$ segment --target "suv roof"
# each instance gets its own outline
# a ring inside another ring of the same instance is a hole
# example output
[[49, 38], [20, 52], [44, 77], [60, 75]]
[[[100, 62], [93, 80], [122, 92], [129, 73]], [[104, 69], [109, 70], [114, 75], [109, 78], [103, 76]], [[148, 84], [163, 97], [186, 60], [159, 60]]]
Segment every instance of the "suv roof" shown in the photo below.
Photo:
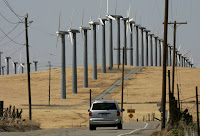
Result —
[[107, 99], [104, 99], [100, 100], [96, 100], [92, 103], [98, 103], [111, 102], [118, 103], [114, 100], [110, 99], [111, 100]]

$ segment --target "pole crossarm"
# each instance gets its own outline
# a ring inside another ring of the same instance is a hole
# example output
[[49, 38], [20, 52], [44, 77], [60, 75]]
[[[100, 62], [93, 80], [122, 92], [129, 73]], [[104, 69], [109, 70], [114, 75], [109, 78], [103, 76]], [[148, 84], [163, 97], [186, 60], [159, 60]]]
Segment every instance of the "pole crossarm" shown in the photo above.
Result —
[[[118, 48], [114, 48], [114, 50], [123, 50], [123, 48]], [[124, 48], [126, 50], [133, 50], [133, 48]]]

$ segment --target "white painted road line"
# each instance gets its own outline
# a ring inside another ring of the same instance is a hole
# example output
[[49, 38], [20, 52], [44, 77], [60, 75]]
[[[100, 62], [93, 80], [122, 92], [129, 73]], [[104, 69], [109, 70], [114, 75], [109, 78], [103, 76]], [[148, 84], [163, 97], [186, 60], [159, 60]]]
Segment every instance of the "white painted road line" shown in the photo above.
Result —
[[131, 132], [118, 135], [119, 136], [129, 135], [139, 130], [146, 129], [148, 125], [148, 123], [144, 122], [142, 122], [146, 124], [144, 128], [140, 128], [132, 131]]

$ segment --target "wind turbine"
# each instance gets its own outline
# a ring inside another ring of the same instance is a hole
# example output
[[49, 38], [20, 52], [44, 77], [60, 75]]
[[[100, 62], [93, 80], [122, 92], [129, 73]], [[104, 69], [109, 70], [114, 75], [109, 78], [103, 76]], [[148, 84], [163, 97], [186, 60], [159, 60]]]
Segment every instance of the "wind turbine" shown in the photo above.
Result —
[[136, 66], [139, 66], [139, 32], [138, 34], [140, 25], [138, 24], [133, 25], [135, 26], [136, 30]]
[[37, 71], [37, 65], [38, 61], [33, 61], [33, 62], [35, 65], [35, 71]]
[[103, 18], [102, 20], [101, 15], [102, 2], [101, 0], [100, 13], [99, 18], [98, 19], [102, 26], [102, 73], [106, 73], [106, 49], [105, 34], [105, 29], [106, 21], [109, 21], [105, 18]]
[[2, 68], [2, 75], [4, 75], [4, 70], [5, 66], [0, 67]]
[[71, 29], [72, 25], [72, 20], [74, 11], [73, 10], [71, 20], [71, 24], [69, 28], [69, 30], [68, 30], [72, 45], [72, 50], [73, 54], [72, 61], [72, 92], [73, 94], [77, 94], [77, 63], [76, 59], [77, 61], [76, 56], [76, 34], [79, 33], [80, 33], [80, 31], [76, 29]]
[[183, 67], [186, 67], [186, 59], [185, 55], [189, 53], [190, 51], [190, 50], [182, 54], [182, 63]]
[[150, 59], [151, 57], [150, 62], [150, 66], [153, 66], [153, 38], [154, 34], [149, 34], [150, 38], [150, 57], [151, 55]]
[[127, 11], [127, 17], [124, 17], [120, 19], [124, 21], [124, 45], [125, 49], [124, 56], [125, 60], [124, 58], [124, 64], [127, 65], [127, 49], [126, 51], [127, 45], [127, 34], [128, 30], [127, 32], [128, 27], [127, 24], [128, 26], [130, 12], [130, 5], [129, 7], [129, 11]]
[[18, 68], [18, 72], [21, 66], [22, 69], [22, 73], [24, 73], [24, 69], [25, 63], [22, 63], [21, 58], [21, 52], [20, 55], [20, 60]]
[[13, 62], [13, 68], [16, 75], [17, 73], [17, 66], [18, 62], [14, 62], [13, 60], [12, 64]]
[[1, 54], [3, 54], [3, 52], [0, 52], [0, 75], [2, 75], [1, 68]]
[[109, 69], [112, 69], [113, 67], [113, 36], [112, 25], [112, 21], [116, 19], [114, 18], [110, 15], [109, 16], [108, 6], [109, 2], [108, 4], [108, 0], [107, 1], [107, 13], [106, 17], [109, 19], [110, 25], [110, 34], [109, 49]]
[[65, 60], [65, 35], [70, 33], [66, 32], [68, 31], [60, 31], [60, 21], [61, 11], [59, 15], [59, 20], [58, 31], [56, 32], [57, 36], [57, 40], [56, 45], [57, 48], [58, 38], [60, 37], [62, 42], [61, 51], [61, 99], [66, 99], [66, 75]]
[[96, 26], [101, 24], [98, 22], [96, 22], [92, 21], [91, 16], [90, 18], [89, 25], [92, 25], [93, 27], [93, 80], [97, 80], [97, 57], [96, 44], [97, 46], [96, 39]]
[[130, 65], [133, 66], [133, 27], [131, 26], [135, 25], [135, 21], [129, 20], [130, 34]]
[[146, 28], [144, 27], [139, 27], [140, 30], [141, 28], [141, 57], [142, 55], [141, 60], [141, 66], [144, 66], [144, 40], [143, 33]]
[[9, 75], [9, 59], [11, 59], [11, 57], [4, 57], [5, 59], [5, 65], [7, 65], [7, 75]]
[[155, 66], [158, 66], [157, 59], [158, 61], [157, 52], [157, 42], [158, 36], [154, 36], [155, 42]]
[[169, 58], [169, 65], [172, 66], [172, 56], [173, 46], [169, 45], [171, 46], [167, 46], [169, 47], [169, 55], [170, 53]]
[[117, 8], [117, 0], [116, 0], [115, 15], [109, 15], [117, 21], [117, 62], [118, 68], [119, 70], [119, 65], [121, 64], [120, 61], [120, 19], [124, 17], [120, 15], [118, 15], [116, 14]]
[[92, 29], [89, 28], [91, 27], [83, 27], [84, 16], [84, 12], [83, 10], [82, 22], [80, 27], [81, 35], [83, 30], [84, 32], [84, 76], [83, 87], [86, 88], [88, 87], [88, 59], [87, 44], [87, 31]]
[[158, 39], [159, 41], [159, 65], [161, 68], [162, 56], [162, 47], [161, 42], [164, 40], [160, 38]]
[[150, 34], [147, 34], [151, 31], [146, 29], [144, 30], [146, 33], [146, 66], [150, 65], [148, 63], [149, 58], [148, 60], [148, 58], [149, 54], [147, 53], [149, 52], [148, 45], [148, 35]]

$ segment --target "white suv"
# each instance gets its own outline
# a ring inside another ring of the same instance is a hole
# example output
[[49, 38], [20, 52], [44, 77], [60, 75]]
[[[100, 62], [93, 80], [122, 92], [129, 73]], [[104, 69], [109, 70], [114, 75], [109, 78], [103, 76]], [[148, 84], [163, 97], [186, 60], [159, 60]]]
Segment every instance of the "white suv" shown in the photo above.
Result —
[[89, 111], [88, 109], [89, 115], [89, 124], [90, 130], [96, 130], [96, 127], [117, 127], [118, 129], [122, 129], [122, 122], [123, 124], [122, 116], [122, 112], [125, 110], [120, 110], [118, 103], [114, 100], [96, 100], [92, 105], [90, 109]]

